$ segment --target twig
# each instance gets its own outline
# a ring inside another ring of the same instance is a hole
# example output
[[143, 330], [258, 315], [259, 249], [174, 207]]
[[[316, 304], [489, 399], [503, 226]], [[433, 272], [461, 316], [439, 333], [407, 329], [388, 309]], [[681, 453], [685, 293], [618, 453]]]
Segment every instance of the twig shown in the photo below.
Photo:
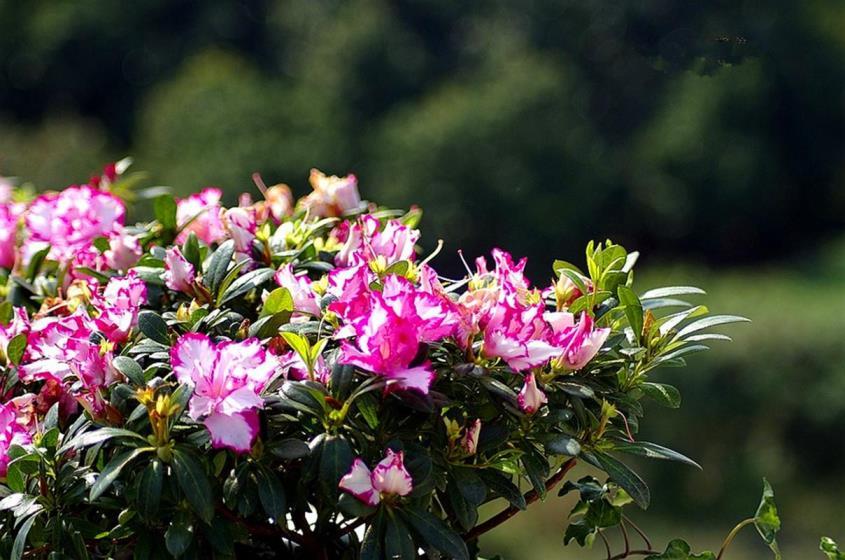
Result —
[[652, 544], [649, 538], [641, 528], [632, 520], [627, 516], [623, 514], [623, 520], [627, 522], [638, 534], [644, 542], [645, 546], [649, 549], [653, 548]]
[[[510, 506], [474, 528], [463, 535], [464, 541], [471, 541], [476, 539], [483, 534], [497, 527], [521, 511], [520, 509], [514, 506]], [[553, 476], [545, 482], [546, 493], [556, 486], [576, 464], [576, 459], [572, 458], [565, 462]], [[535, 489], [525, 493], [524, 498], [527, 506], [537, 501], [541, 495]]]
[[744, 520], [735, 526], [727, 536], [722, 544], [718, 553], [715, 560], [721, 560], [724, 553], [738, 533], [742, 529], [746, 526], [751, 524], [755, 522], [755, 518], [749, 518]]
[[660, 552], [655, 550], [647, 549], [641, 550], [632, 550], [625, 553], [624, 552], [616, 555], [610, 558], [609, 560], [622, 560], [631, 556], [644, 556], [656, 554], [660, 554]]
[[630, 544], [628, 532], [625, 523], [624, 519], [622, 519], [620, 524], [620, 528], [623, 536], [624, 542], [624, 552], [627, 554], [630, 550]]
[[610, 559], [612, 555], [610, 544], [607, 538], [602, 530], [598, 530], [598, 534], [601, 538], [604, 544], [606, 551], [606, 559]]

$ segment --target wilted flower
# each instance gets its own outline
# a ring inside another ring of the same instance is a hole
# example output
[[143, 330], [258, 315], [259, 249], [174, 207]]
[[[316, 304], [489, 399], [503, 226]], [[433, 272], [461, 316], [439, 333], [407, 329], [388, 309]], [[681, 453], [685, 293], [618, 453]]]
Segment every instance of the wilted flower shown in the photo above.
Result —
[[176, 240], [179, 243], [185, 243], [191, 231], [195, 233], [198, 238], [208, 245], [224, 240], [226, 233], [222, 219], [223, 210], [220, 205], [222, 194], [221, 190], [216, 188], [207, 188], [199, 192], [177, 202], [177, 224], [181, 231]]
[[529, 373], [525, 377], [523, 386], [519, 393], [517, 398], [520, 409], [527, 414], [533, 414], [544, 404], [548, 402], [547, 398], [544, 392], [538, 388], [534, 374]]
[[258, 411], [264, 406], [260, 393], [266, 384], [279, 370], [279, 363], [276, 357], [266, 352], [257, 339], [249, 339], [242, 342], [228, 342], [215, 343], [205, 334], [189, 333], [182, 336], [171, 350], [171, 362], [173, 371], [180, 383], [190, 384], [194, 391], [189, 404], [188, 414], [193, 420], [202, 421], [210, 433], [213, 446], [219, 448], [228, 448], [241, 453], [248, 452], [258, 433]]
[[339, 487], [366, 504], [372, 506], [378, 505], [382, 500], [397, 496], [407, 496], [413, 489], [412, 478], [403, 465], [403, 451], [396, 452], [388, 448], [385, 457], [371, 472], [362, 459], [356, 458], [350, 471], [340, 480]]

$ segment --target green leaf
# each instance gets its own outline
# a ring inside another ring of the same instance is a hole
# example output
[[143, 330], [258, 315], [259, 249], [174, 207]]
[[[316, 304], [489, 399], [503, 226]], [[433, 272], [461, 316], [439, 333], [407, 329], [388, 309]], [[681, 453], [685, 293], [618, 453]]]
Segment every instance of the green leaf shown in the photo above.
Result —
[[26, 278], [32, 283], [41, 269], [42, 265], [46, 258], [50, 250], [50, 246], [48, 246], [36, 252], [30, 259], [28, 266], [27, 265]]
[[360, 560], [384, 560], [383, 547], [384, 519], [385, 514], [383, 509], [379, 509], [378, 513], [365, 532], [361, 545], [360, 556]]
[[119, 372], [123, 374], [136, 386], [145, 386], [145, 380], [143, 371], [141, 367], [134, 359], [124, 356], [119, 356], [112, 359], [112, 364]]
[[642, 508], [647, 509], [650, 502], [650, 492], [646, 484], [639, 475], [622, 462], [603, 452], [597, 451], [593, 451], [588, 453], [582, 451], [582, 456], [592, 464], [603, 470], [609, 477], [614, 482], [627, 492], [633, 498], [634, 502]]
[[138, 448], [120, 453], [114, 456], [98, 475], [96, 481], [91, 487], [89, 495], [89, 501], [93, 502], [103, 494], [120, 474], [121, 470], [133, 460], [141, 454], [151, 449], [145, 448]]
[[176, 214], [177, 216], [177, 204], [172, 196], [166, 194], [158, 197], [154, 200], [154, 215], [157, 221], [167, 230], [175, 230], [177, 225]]
[[193, 541], [194, 535], [194, 530], [190, 523], [190, 519], [183, 515], [178, 515], [171, 523], [165, 534], [165, 542], [168, 552], [172, 555], [177, 558], [183, 555], [187, 550]]
[[182, 248], [182, 253], [186, 260], [193, 265], [195, 270], [201, 270], [201, 263], [202, 259], [200, 251], [198, 239], [195, 233], [191, 230]]
[[286, 311], [290, 312], [294, 310], [294, 302], [290, 292], [287, 288], [281, 287], [275, 289], [269, 294], [264, 302], [260, 315], [261, 317], [268, 316], [281, 312]]
[[7, 326], [10, 324], [14, 316], [14, 308], [13, 304], [9, 301], [5, 301], [0, 304], [0, 325]]
[[754, 517], [754, 524], [761, 537], [764, 541], [771, 549], [776, 559], [780, 560], [781, 556], [776, 539], [776, 534], [781, 529], [781, 524], [774, 498], [773, 490], [769, 482], [764, 477], [763, 482], [763, 491], [761, 501]]
[[214, 513], [214, 505], [212, 491], [206, 474], [200, 461], [192, 454], [180, 449], [174, 449], [171, 464], [180, 488], [196, 513], [205, 523], [210, 523]]
[[146, 439], [138, 433], [129, 430], [118, 428], [107, 427], [87, 432], [73, 438], [65, 443], [58, 449], [57, 453], [62, 453], [71, 449], [79, 449], [100, 443], [116, 437], [130, 437], [147, 443]]
[[144, 310], [139, 313], [138, 320], [138, 329], [148, 338], [163, 345], [170, 346], [170, 341], [167, 325], [162, 317], [153, 311], [148, 310]]
[[284, 488], [278, 476], [266, 467], [260, 466], [257, 471], [258, 492], [260, 501], [264, 510], [269, 517], [275, 520], [284, 520], [286, 508], [286, 498]]
[[675, 409], [680, 407], [681, 403], [681, 395], [677, 388], [671, 385], [648, 382], [644, 382], [639, 387], [646, 396], [654, 400], [658, 403], [669, 408]]
[[387, 516], [385, 524], [385, 557], [389, 559], [398, 560], [415, 560], [417, 557], [417, 550], [415, 546], [409, 530], [399, 517], [394, 515]]
[[226, 274], [228, 267], [234, 253], [234, 244], [232, 240], [228, 240], [222, 243], [212, 255], [209, 261], [208, 267], [204, 276], [204, 281], [212, 294], [216, 294], [219, 287]]
[[376, 512], [376, 508], [368, 505], [362, 502], [348, 493], [342, 493], [338, 500], [338, 508], [344, 515], [349, 517], [364, 518], [368, 517]]
[[820, 543], [820, 549], [827, 556], [828, 560], [845, 560], [845, 553], [841, 552], [840, 551], [835, 541], [828, 537], [822, 537]]
[[37, 514], [31, 516], [23, 522], [19, 528], [13, 544], [10, 560], [20, 560], [22, 558], [28, 535], [37, 517]]
[[744, 317], [731, 315], [713, 315], [698, 320], [688, 324], [681, 329], [677, 334], [677, 338], [684, 338], [692, 333], [716, 326], [741, 322], [750, 322], [750, 320]]
[[507, 500], [513, 506], [521, 510], [527, 508], [525, 499], [519, 488], [513, 483], [509, 477], [494, 470], [488, 469], [484, 469], [477, 472], [488, 488], [501, 497]]
[[261, 268], [259, 269], [250, 271], [233, 281], [219, 297], [219, 301], [218, 306], [247, 293], [274, 277], [275, 270], [271, 268]]
[[268, 446], [271, 453], [278, 458], [285, 460], [294, 460], [306, 457], [310, 454], [310, 449], [306, 443], [300, 440], [292, 438], [288, 438]]
[[374, 430], [378, 427], [380, 422], [378, 414], [379, 410], [379, 401], [370, 393], [359, 396], [355, 401], [356, 406], [370, 428]]
[[323, 442], [320, 460], [320, 476], [321, 482], [326, 493], [331, 496], [336, 496], [339, 490], [338, 485], [341, 478], [349, 472], [354, 459], [354, 455], [351, 447], [348, 441], [342, 437], [338, 436], [327, 436]]
[[554, 434], [551, 438], [546, 441], [544, 445], [547, 451], [554, 454], [575, 457], [579, 455], [581, 450], [581, 446], [577, 439], [563, 434]]
[[628, 287], [624, 285], [617, 286], [617, 294], [621, 305], [624, 306], [624, 313], [633, 332], [635, 341], [641, 341], [643, 328], [643, 307], [639, 299], [633, 291]]
[[667, 287], [650, 290], [642, 294], [640, 298], [642, 300], [681, 296], [682, 295], [706, 295], [705, 291], [699, 288], [690, 286], [677, 286], [673, 287]]
[[7, 354], [8, 360], [16, 366], [20, 364], [27, 346], [27, 337], [25, 333], [21, 333], [12, 338], [9, 342], [7, 348]]
[[293, 332], [284, 331], [280, 333], [289, 346], [293, 349], [306, 364], [310, 361], [310, 344], [307, 338], [298, 334]]
[[640, 441], [634, 442], [622, 441], [614, 442], [614, 449], [621, 452], [645, 457], [653, 459], [669, 460], [686, 464], [701, 469], [701, 467], [697, 462], [678, 452], [655, 443]]
[[711, 552], [706, 551], [699, 554], [692, 554], [690, 545], [681, 539], [675, 539], [668, 544], [664, 553], [649, 556], [644, 560], [715, 560], [716, 556]]
[[407, 508], [400, 511], [403, 518], [423, 540], [430, 546], [455, 560], [469, 560], [469, 554], [466, 545], [461, 537], [445, 523], [427, 511], [411, 508]]
[[159, 507], [165, 469], [163, 464], [159, 459], [154, 459], [144, 470], [139, 477], [138, 486], [137, 508], [140, 515], [148, 519], [154, 519]]

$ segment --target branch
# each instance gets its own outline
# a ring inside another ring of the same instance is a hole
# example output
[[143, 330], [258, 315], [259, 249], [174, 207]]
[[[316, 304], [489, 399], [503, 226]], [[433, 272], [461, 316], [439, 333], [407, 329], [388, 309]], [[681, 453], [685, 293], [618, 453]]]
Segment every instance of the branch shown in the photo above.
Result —
[[[514, 506], [510, 506], [481, 524], [475, 527], [463, 535], [463, 539], [466, 541], [476, 540], [481, 535], [497, 527], [521, 511], [520, 509]], [[562, 465], [555, 474], [546, 481], [545, 485], [546, 493], [552, 489], [563, 480], [567, 473], [574, 467], [577, 462], [575, 458], [571, 458]], [[534, 489], [525, 494], [524, 498], [527, 506], [537, 501], [541, 495]]]

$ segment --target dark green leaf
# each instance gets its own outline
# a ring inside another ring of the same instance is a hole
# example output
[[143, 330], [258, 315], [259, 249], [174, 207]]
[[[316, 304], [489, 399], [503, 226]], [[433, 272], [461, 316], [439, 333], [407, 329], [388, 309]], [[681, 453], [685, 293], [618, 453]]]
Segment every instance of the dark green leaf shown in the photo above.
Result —
[[154, 519], [159, 507], [164, 473], [164, 466], [159, 459], [155, 459], [144, 469], [139, 478], [137, 504], [139, 514], [148, 519]]
[[338, 436], [327, 436], [322, 446], [322, 451], [320, 459], [320, 478], [324, 489], [328, 495], [333, 496], [337, 495], [338, 491], [338, 485], [342, 477], [349, 472], [354, 458], [353, 453], [348, 441], [342, 437]]
[[175, 557], [179, 557], [185, 553], [192, 542], [194, 537], [193, 527], [190, 524], [189, 519], [185, 516], [177, 516], [171, 523], [165, 534], [165, 542], [168, 552]]
[[515, 507], [523, 511], [526, 507], [526, 501], [520, 489], [513, 483], [509, 477], [491, 469], [482, 469], [478, 474], [490, 490], [506, 500]]
[[152, 311], [144, 310], [139, 313], [138, 320], [138, 325], [139, 329], [147, 338], [164, 345], [169, 346], [170, 342], [167, 325], [160, 315]]
[[643, 323], [643, 307], [639, 299], [633, 291], [628, 287], [620, 284], [617, 288], [617, 294], [621, 305], [624, 306], [624, 313], [633, 332], [635, 340], [640, 341], [642, 337]]
[[180, 488], [198, 516], [206, 523], [210, 523], [214, 513], [214, 503], [210, 484], [200, 461], [193, 455], [180, 449], [174, 449], [171, 464]]
[[230, 239], [220, 245], [210, 258], [207, 270], [204, 277], [205, 282], [212, 294], [216, 294], [220, 285], [223, 280], [234, 253], [234, 244]]
[[123, 374], [136, 386], [144, 386], [145, 382], [144, 373], [141, 367], [134, 359], [124, 356], [118, 356], [113, 359], [112, 364], [117, 370]]
[[78, 436], [73, 438], [62, 445], [57, 452], [62, 453], [70, 449], [79, 449], [100, 443], [116, 437], [129, 437], [140, 440], [146, 443], [146, 439], [141, 435], [129, 430], [118, 428], [105, 427], [92, 431], [86, 432]]
[[373, 521], [366, 530], [362, 541], [360, 553], [360, 560], [384, 560], [383, 547], [384, 519], [385, 514], [383, 509], [380, 509]]
[[96, 481], [91, 487], [89, 495], [89, 501], [93, 502], [106, 491], [120, 474], [121, 470], [139, 455], [148, 450], [141, 448], [137, 448], [132, 450], [122, 452], [114, 456], [98, 475]]
[[275, 270], [270, 268], [260, 268], [262, 269], [253, 270], [247, 273], [233, 281], [219, 298], [219, 304], [225, 303], [240, 296], [245, 294], [251, 290], [256, 288], [271, 279], [275, 275]]
[[285, 515], [286, 507], [286, 500], [284, 488], [278, 476], [273, 472], [267, 468], [262, 466], [257, 471], [257, 476], [259, 499], [266, 514], [271, 518], [275, 520], [283, 520]]
[[50, 250], [50, 246], [48, 246], [36, 252], [30, 259], [26, 272], [26, 278], [31, 282], [33, 282], [38, 273]]
[[594, 451], [589, 453], [581, 453], [585, 458], [590, 457], [590, 462], [601, 469], [608, 474], [609, 478], [627, 492], [640, 507], [646, 509], [650, 502], [650, 492], [647, 486], [640, 476], [623, 463], [608, 454], [598, 451]]
[[302, 458], [308, 456], [310, 452], [310, 449], [306, 443], [300, 440], [290, 438], [271, 444], [269, 447], [270, 452], [275, 456], [285, 460], [293, 460]]
[[399, 517], [394, 515], [389, 515], [385, 521], [385, 558], [392, 560], [415, 560], [417, 557], [417, 551], [409, 530]]
[[674, 461], [686, 464], [701, 469], [701, 466], [693, 460], [678, 452], [654, 443], [638, 441], [638, 442], [619, 441], [614, 443], [614, 449], [626, 453], [654, 459], [658, 459]]
[[32, 515], [21, 524], [16, 535], [13, 545], [10, 560], [20, 560], [22, 558], [28, 535], [38, 515]]
[[827, 556], [828, 560], [845, 560], [845, 553], [840, 551], [835, 541], [828, 537], [822, 537], [820, 543], [820, 549]]
[[681, 397], [680, 393], [674, 386], [663, 384], [648, 382], [644, 382], [639, 387], [645, 395], [654, 400], [660, 404], [669, 408], [679, 408], [681, 404]]
[[461, 537], [442, 521], [427, 511], [411, 508], [401, 510], [402, 517], [427, 544], [455, 560], [469, 560], [469, 555], [466, 545]]
[[545, 442], [545, 447], [547, 451], [553, 454], [575, 457], [579, 455], [581, 450], [581, 446], [577, 439], [563, 434], [555, 434]]
[[188, 236], [188, 237], [183, 245], [182, 250], [183, 255], [187, 261], [193, 265], [195, 270], [200, 270], [202, 260], [197, 236], [192, 230]]

